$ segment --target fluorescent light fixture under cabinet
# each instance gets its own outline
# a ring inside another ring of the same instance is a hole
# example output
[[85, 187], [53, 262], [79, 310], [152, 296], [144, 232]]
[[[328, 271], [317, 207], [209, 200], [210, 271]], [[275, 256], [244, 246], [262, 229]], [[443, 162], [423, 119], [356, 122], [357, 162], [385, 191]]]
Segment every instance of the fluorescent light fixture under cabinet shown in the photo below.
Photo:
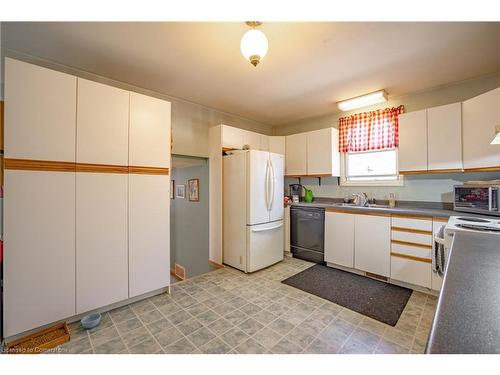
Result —
[[343, 111], [347, 111], [375, 104], [380, 103], [387, 101], [387, 94], [384, 89], [374, 92], [368, 94], [353, 98], [341, 101], [337, 103], [338, 108]]
[[493, 139], [490, 144], [495, 145], [500, 144], [500, 125], [497, 125], [495, 129], [496, 134], [494, 138]]

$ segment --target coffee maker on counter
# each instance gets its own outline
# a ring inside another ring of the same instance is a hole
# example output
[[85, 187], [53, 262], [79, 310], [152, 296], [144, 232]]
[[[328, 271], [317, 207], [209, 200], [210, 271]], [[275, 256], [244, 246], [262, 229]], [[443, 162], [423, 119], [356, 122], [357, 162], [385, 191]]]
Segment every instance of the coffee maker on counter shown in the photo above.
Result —
[[293, 203], [299, 203], [302, 190], [302, 185], [298, 184], [291, 184], [290, 186], [289, 184], [291, 198]]

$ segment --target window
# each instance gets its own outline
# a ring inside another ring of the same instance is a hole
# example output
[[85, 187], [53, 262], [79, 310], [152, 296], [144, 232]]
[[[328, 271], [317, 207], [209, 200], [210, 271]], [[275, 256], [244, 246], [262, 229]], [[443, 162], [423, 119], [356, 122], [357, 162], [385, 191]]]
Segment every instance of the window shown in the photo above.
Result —
[[397, 178], [397, 153], [395, 149], [390, 150], [347, 153], [346, 160], [346, 177], [350, 180], [358, 181], [369, 180], [393, 180]]
[[358, 185], [401, 186], [404, 182], [398, 174], [397, 155], [398, 139], [398, 115], [403, 112], [404, 106], [390, 108], [348, 116], [339, 119], [339, 149], [342, 153], [341, 185]]

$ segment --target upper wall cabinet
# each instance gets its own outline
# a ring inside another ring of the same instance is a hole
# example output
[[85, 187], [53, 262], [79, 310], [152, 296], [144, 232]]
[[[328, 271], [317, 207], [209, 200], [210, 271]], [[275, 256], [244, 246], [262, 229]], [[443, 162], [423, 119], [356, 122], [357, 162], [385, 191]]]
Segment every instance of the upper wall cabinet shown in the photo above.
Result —
[[286, 163], [285, 174], [291, 176], [299, 175], [297, 176], [307, 175], [307, 137], [305, 133], [297, 134], [286, 136], [286, 158], [285, 156]]
[[462, 135], [461, 131], [462, 125], [462, 107], [461, 103], [454, 103], [452, 104], [435, 107], [427, 109], [428, 170], [433, 171], [461, 171], [463, 167], [462, 160]]
[[307, 175], [315, 175], [340, 176], [340, 157], [338, 149], [338, 130], [334, 128], [327, 128], [309, 132], [307, 134]]
[[269, 151], [275, 153], [282, 154], [280, 155], [285, 155], [286, 153], [286, 137], [284, 136], [270, 136], [269, 139]]
[[251, 149], [256, 150], [260, 150], [261, 148], [261, 134], [250, 131], [245, 130], [241, 130], [243, 134], [243, 145], [248, 145]]
[[170, 138], [171, 106], [170, 102], [132, 92], [130, 95], [130, 132], [129, 155], [129, 165], [136, 166], [166, 167], [170, 167], [170, 149], [171, 145]]
[[327, 128], [314, 131], [286, 136], [286, 175], [291, 176], [340, 176], [340, 155], [338, 149], [338, 129], [332, 128]]
[[129, 92], [114, 87], [78, 78], [78, 85], [77, 143], [77, 162], [84, 163], [122, 165], [128, 165]]
[[400, 173], [411, 172], [420, 172], [427, 171], [427, 127], [426, 110], [421, 110], [412, 112], [401, 114], [399, 118], [399, 148], [398, 152]]
[[7, 104], [5, 108], [5, 157], [10, 158], [75, 162], [75, 133], [77, 81], [76, 77], [12, 59], [5, 58], [5, 100]]
[[494, 137], [495, 133], [495, 126], [500, 124], [500, 88], [488, 92], [463, 102], [463, 157], [465, 170], [472, 169], [500, 169], [500, 145], [491, 145], [490, 143]]
[[242, 149], [243, 143], [243, 130], [241, 129], [225, 125], [222, 125], [222, 147], [230, 149]]

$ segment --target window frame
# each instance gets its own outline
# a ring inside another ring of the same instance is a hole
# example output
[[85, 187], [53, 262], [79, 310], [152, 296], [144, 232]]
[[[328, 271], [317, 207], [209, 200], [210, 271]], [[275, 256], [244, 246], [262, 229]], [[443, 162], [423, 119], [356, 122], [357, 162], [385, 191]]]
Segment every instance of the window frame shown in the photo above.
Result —
[[[348, 160], [347, 153], [341, 152], [340, 159], [340, 185], [343, 186], [404, 186], [404, 175], [399, 174], [398, 155], [399, 150], [396, 147], [396, 172], [397, 170], [396, 178], [391, 180], [379, 180], [375, 179], [357, 180], [350, 180], [346, 173]], [[363, 151], [366, 152], [378, 152], [375, 150]], [[380, 150], [381, 152], [385, 150]]]

